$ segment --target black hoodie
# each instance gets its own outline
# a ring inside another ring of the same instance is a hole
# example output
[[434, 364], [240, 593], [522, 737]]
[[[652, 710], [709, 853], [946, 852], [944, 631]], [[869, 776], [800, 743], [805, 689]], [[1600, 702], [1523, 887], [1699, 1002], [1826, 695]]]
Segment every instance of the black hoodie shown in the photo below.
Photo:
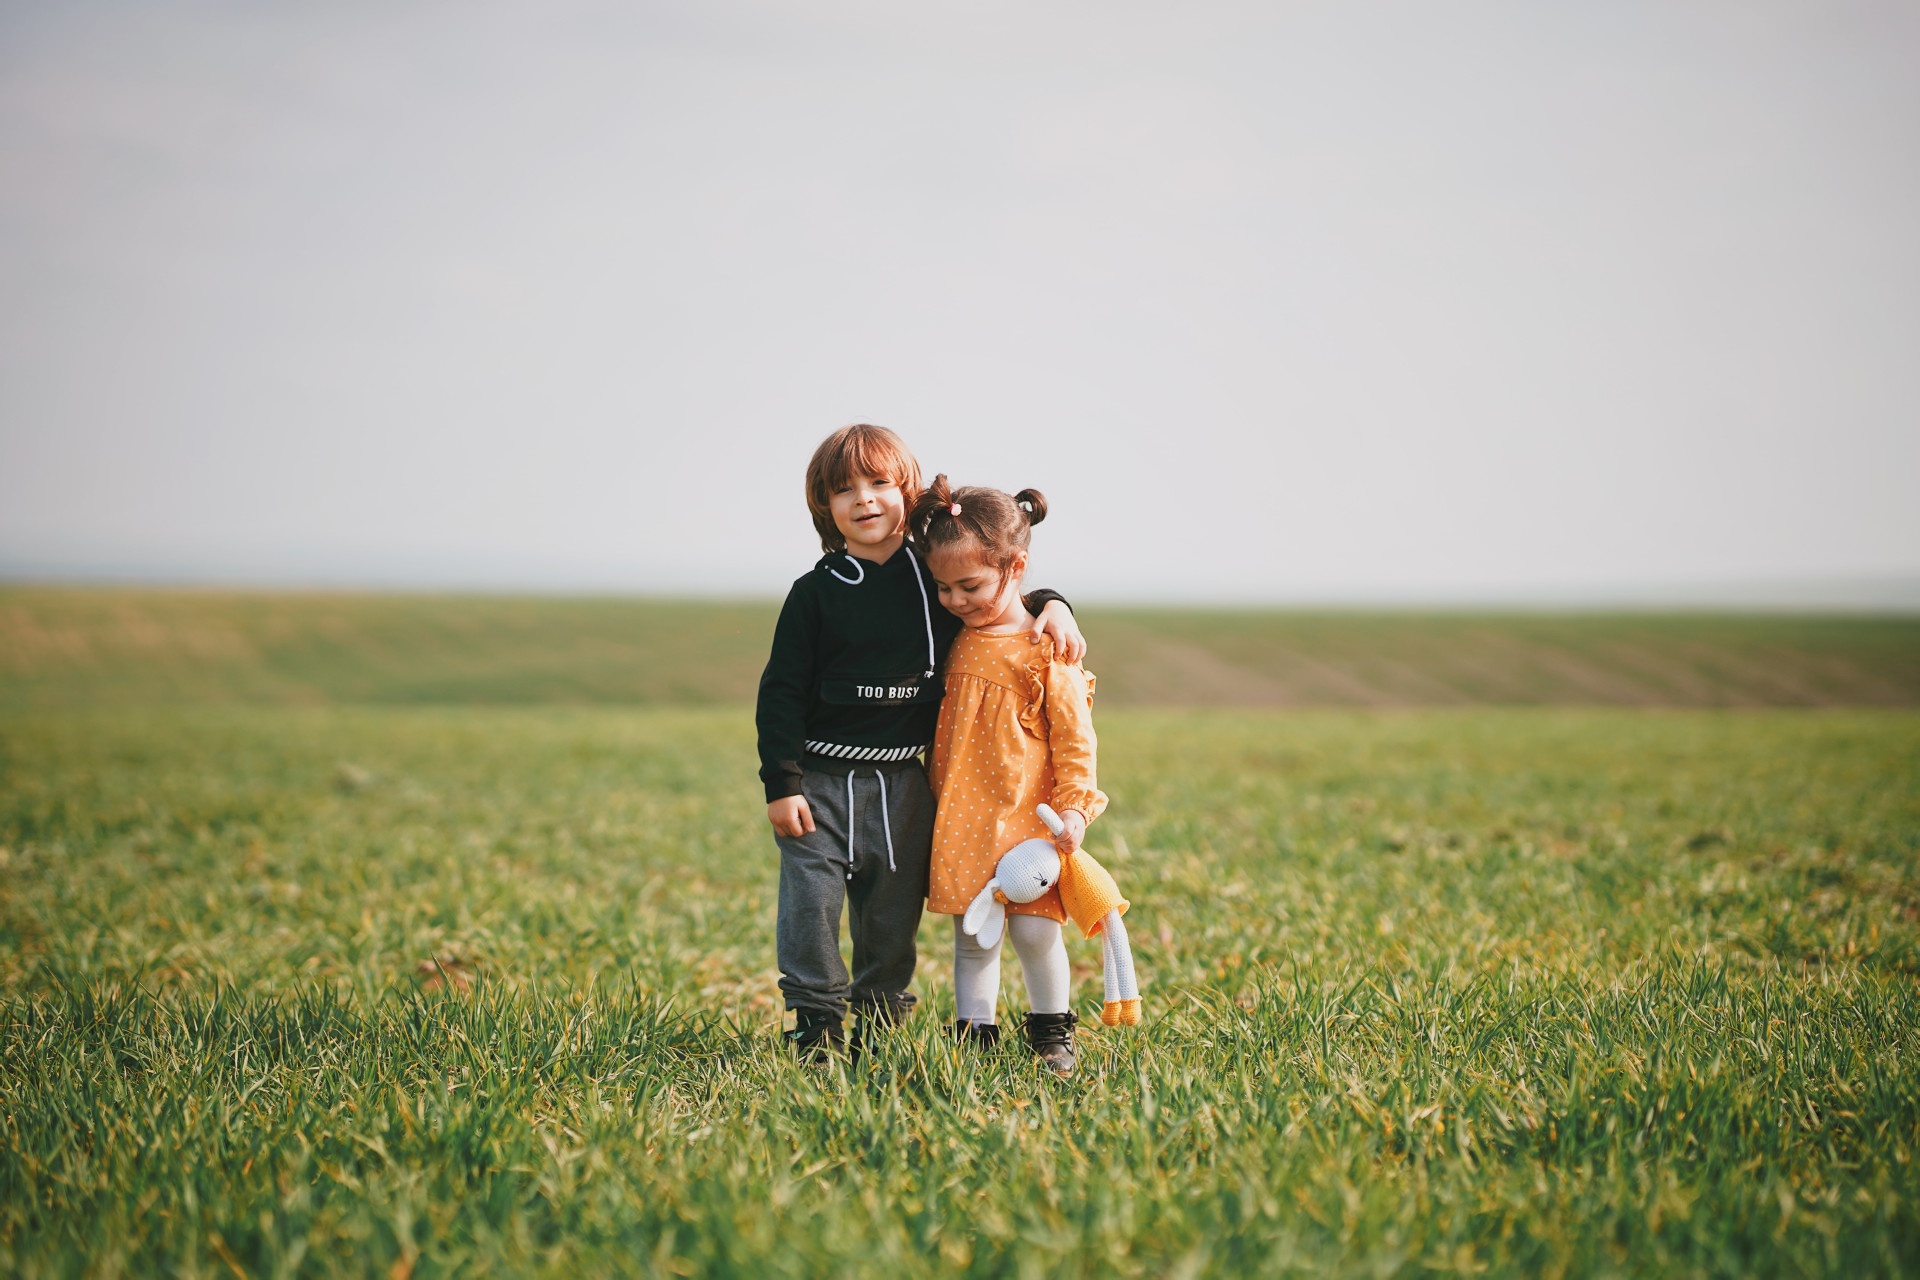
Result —
[[[882, 565], [837, 552], [822, 557], [813, 570], [793, 583], [776, 625], [771, 655], [760, 682], [756, 713], [761, 777], [768, 802], [801, 793], [802, 770], [899, 761], [920, 753], [932, 742], [943, 686], [940, 674], [948, 648], [963, 624], [939, 605], [933, 580], [911, 546], [904, 546]], [[1059, 594], [1041, 589], [1024, 598], [1034, 614]]]

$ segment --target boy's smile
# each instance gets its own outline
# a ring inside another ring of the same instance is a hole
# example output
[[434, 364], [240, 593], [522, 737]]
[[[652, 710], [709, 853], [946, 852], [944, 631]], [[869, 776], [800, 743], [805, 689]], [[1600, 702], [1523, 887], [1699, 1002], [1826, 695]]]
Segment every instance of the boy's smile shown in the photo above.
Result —
[[829, 507], [836, 527], [845, 539], [849, 553], [863, 559], [885, 563], [904, 541], [906, 512], [904, 496], [898, 484], [886, 477], [856, 475], [830, 495]]

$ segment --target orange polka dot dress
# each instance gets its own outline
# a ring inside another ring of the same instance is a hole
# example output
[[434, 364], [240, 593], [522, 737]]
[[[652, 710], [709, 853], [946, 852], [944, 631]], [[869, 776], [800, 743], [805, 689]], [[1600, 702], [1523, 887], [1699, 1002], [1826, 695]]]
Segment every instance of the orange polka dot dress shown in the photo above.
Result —
[[[929, 779], [937, 802], [928, 893], [931, 911], [960, 916], [991, 878], [1001, 855], [1023, 840], [1049, 835], [1034, 809], [1043, 802], [1057, 810], [1076, 809], [1091, 823], [1106, 808], [1107, 798], [1096, 787], [1096, 739], [1090, 716], [1095, 679], [1078, 665], [1055, 660], [1051, 637], [1035, 639], [1026, 632], [999, 634], [966, 629], [955, 639], [947, 656], [944, 691], [930, 759]], [[1064, 922], [1067, 917], [1056, 886], [1032, 904], [1008, 904], [1009, 913], [1038, 915]]]

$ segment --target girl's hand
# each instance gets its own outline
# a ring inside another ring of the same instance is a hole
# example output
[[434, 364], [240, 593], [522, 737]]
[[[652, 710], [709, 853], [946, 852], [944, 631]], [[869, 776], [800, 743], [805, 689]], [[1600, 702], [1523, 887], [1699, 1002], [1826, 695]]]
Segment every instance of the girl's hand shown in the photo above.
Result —
[[1064, 857], [1077, 851], [1082, 845], [1087, 826], [1086, 819], [1078, 810], [1068, 809], [1060, 814], [1064, 829], [1055, 839], [1057, 851]]
[[1029, 627], [1030, 634], [1037, 640], [1044, 633], [1054, 640], [1056, 658], [1068, 664], [1083, 661], [1087, 651], [1087, 644], [1075, 621], [1072, 611], [1060, 600], [1051, 600]]
[[769, 821], [778, 835], [789, 838], [797, 838], [814, 832], [816, 828], [806, 799], [800, 795], [792, 795], [769, 803], [767, 807]]

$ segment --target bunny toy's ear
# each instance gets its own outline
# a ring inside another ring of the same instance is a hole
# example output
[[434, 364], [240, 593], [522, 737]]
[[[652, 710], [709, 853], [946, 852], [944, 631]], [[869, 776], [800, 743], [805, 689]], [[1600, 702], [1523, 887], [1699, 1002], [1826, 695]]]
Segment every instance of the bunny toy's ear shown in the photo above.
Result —
[[998, 879], [991, 879], [969, 906], [963, 918], [962, 929], [964, 933], [975, 937], [978, 945], [984, 949], [990, 949], [998, 943], [1005, 924], [1005, 906], [994, 896], [999, 887]]

